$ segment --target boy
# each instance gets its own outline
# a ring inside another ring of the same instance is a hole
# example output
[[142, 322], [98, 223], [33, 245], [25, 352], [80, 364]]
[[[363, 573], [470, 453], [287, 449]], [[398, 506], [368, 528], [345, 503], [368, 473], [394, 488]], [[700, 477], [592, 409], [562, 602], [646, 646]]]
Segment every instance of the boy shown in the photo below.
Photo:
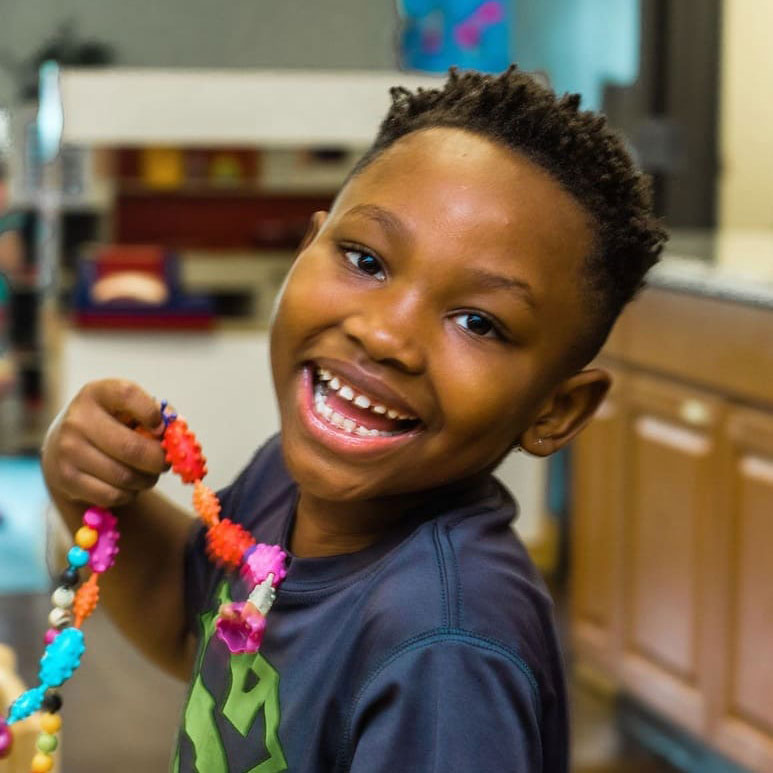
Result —
[[515, 445], [543, 457], [566, 445], [587, 423], [610, 385], [602, 369], [582, 369], [597, 352], [622, 306], [632, 297], [661, 250], [664, 234], [651, 216], [647, 185], [601, 117], [578, 111], [578, 96], [556, 97], [513, 68], [497, 77], [452, 72], [444, 88], [412, 94], [399, 88], [374, 144], [349, 177], [329, 213], [315, 214], [277, 305], [271, 332], [272, 371], [282, 420], [281, 436], [270, 440], [222, 496], [223, 515], [239, 522], [261, 542], [283, 544], [291, 558], [258, 655], [230, 656], [212, 631], [217, 606], [241, 593], [204, 556], [202, 529], [151, 489], [165, 463], [158, 442], [126, 429], [127, 417], [160, 434], [159, 406], [138, 386], [112, 380], [87, 385], [54, 425], [44, 446], [43, 467], [52, 495], [70, 527], [76, 529], [86, 502], [116, 509], [123, 533], [121, 559], [105, 580], [104, 601], [127, 635], [154, 660], [192, 682], [174, 761], [174, 770], [223, 771], [566, 771], [568, 739], [564, 685], [549, 599], [510, 526], [516, 506], [490, 473]]

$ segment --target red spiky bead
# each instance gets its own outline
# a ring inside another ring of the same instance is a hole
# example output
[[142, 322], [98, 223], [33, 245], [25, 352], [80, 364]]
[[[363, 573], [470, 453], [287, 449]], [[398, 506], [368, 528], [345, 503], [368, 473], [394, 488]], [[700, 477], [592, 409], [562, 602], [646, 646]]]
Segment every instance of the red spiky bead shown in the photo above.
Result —
[[201, 447], [194, 433], [188, 429], [187, 422], [179, 416], [168, 422], [161, 445], [166, 450], [166, 459], [172, 466], [173, 471], [179, 475], [184, 483], [193, 483], [204, 478], [207, 472], [206, 460], [202, 453]]
[[244, 528], [228, 519], [223, 519], [207, 530], [207, 552], [210, 558], [227, 569], [232, 571], [238, 568], [246, 550], [255, 544], [253, 537]]

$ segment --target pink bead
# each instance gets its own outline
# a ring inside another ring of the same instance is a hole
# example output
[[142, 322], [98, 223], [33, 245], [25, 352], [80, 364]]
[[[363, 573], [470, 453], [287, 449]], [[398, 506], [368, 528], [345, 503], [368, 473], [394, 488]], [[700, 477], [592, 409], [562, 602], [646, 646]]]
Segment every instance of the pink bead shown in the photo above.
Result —
[[103, 573], [113, 565], [118, 549], [118, 540], [120, 535], [116, 528], [117, 520], [113, 514], [105, 509], [93, 507], [86, 511], [83, 518], [84, 524], [96, 530], [99, 535], [96, 543], [90, 550], [89, 566], [95, 573]]
[[8, 757], [12, 749], [13, 743], [13, 735], [10, 728], [4, 718], [0, 717], [0, 759]]
[[276, 588], [286, 575], [285, 563], [287, 554], [277, 545], [267, 545], [259, 542], [249, 553], [242, 563], [241, 574], [250, 591], [264, 580], [272, 572], [274, 576], [272, 586]]
[[51, 644], [60, 632], [58, 629], [52, 627], [47, 630], [44, 637], [44, 641], [46, 645]]
[[102, 510], [93, 506], [84, 513], [83, 520], [84, 525], [97, 530], [102, 524]]
[[217, 636], [228, 645], [229, 651], [233, 654], [254, 653], [258, 651], [261, 644], [266, 625], [266, 619], [250, 602], [232, 602], [221, 606], [216, 624]]

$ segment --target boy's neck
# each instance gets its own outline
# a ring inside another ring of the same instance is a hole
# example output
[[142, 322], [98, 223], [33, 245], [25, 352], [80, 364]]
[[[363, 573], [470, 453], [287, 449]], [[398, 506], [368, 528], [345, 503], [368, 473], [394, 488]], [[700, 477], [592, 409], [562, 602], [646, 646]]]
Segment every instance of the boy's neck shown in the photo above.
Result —
[[489, 473], [485, 473], [473, 478], [456, 482], [438, 489], [392, 496], [374, 500], [347, 502], [323, 500], [301, 489], [290, 538], [290, 550], [296, 557], [305, 558], [330, 556], [357, 552], [374, 544], [408, 516], [419, 517], [423, 511], [429, 514], [437, 511], [438, 498], [446, 498], [476, 486]]

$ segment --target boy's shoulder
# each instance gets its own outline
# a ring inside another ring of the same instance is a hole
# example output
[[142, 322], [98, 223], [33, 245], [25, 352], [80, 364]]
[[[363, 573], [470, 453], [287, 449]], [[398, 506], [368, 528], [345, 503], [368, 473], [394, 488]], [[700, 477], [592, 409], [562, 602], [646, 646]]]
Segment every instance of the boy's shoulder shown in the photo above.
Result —
[[552, 601], [524, 546], [511, 527], [518, 508], [508, 491], [492, 477], [462, 503], [451, 504], [419, 526], [387, 559], [370, 589], [380, 627], [379, 635], [388, 640], [408, 640], [430, 630], [454, 633], [500, 646], [537, 671], [546, 670], [545, 657], [557, 655]]

